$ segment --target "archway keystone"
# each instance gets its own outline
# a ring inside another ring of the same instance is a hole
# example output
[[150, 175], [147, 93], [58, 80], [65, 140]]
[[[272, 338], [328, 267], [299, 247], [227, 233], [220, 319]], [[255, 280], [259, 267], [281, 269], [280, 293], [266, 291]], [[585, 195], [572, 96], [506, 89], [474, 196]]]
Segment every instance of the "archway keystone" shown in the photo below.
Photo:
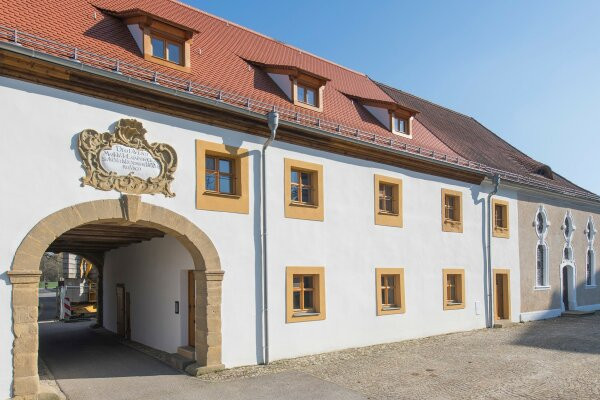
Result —
[[17, 399], [34, 399], [38, 393], [39, 383], [37, 364], [38, 356], [38, 286], [41, 273], [39, 269], [40, 261], [44, 253], [53, 241], [69, 230], [88, 223], [119, 223], [125, 225], [135, 224], [155, 228], [175, 237], [189, 252], [195, 264], [196, 296], [196, 363], [188, 368], [188, 372], [195, 375], [224, 368], [221, 362], [221, 296], [223, 273], [218, 254], [213, 244], [206, 234], [186, 218], [165, 208], [142, 202], [140, 196], [122, 195], [120, 199], [90, 201], [67, 207], [48, 216], [36, 224], [25, 237], [16, 251], [11, 268], [8, 274], [12, 287], [13, 330], [14, 335], [13, 350], [13, 396]]

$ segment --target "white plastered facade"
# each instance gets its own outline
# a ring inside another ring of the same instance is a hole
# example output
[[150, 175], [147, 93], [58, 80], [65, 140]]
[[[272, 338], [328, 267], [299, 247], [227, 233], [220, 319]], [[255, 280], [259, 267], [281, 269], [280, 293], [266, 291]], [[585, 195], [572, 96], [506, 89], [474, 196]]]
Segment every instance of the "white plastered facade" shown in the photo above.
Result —
[[[491, 187], [470, 184], [275, 141], [269, 151], [267, 168], [269, 251], [269, 331], [271, 359], [277, 359], [484, 327], [485, 199]], [[0, 153], [3, 164], [13, 166], [4, 177], [5, 205], [0, 208], [0, 217], [4, 224], [0, 234], [0, 277], [0, 349], [0, 386], [0, 398], [9, 397], [12, 375], [11, 288], [6, 274], [18, 245], [33, 226], [44, 217], [67, 206], [91, 200], [119, 198], [119, 194], [81, 186], [82, 169], [77, 150], [77, 134], [84, 129], [109, 131], [120, 118], [135, 118], [143, 123], [149, 141], [171, 144], [178, 154], [178, 166], [172, 188], [177, 197], [142, 195], [144, 202], [165, 207], [187, 218], [205, 232], [216, 247], [224, 271], [222, 307], [222, 360], [226, 367], [253, 364], [260, 359], [260, 217], [258, 204], [261, 138], [12, 79], [0, 78], [0, 101], [3, 105]], [[162, 272], [173, 275], [159, 297], [166, 325], [175, 324], [168, 340], [158, 341], [153, 336], [132, 336], [141, 342], [168, 351], [186, 343], [184, 313], [173, 319], [174, 301], [180, 300], [180, 309], [185, 309], [185, 288], [181, 277], [185, 270], [193, 268], [182, 247], [166, 237], [108, 253], [105, 280], [105, 319], [107, 328], [114, 329], [114, 311], [110, 303], [117, 281], [133, 288], [138, 277], [133, 271], [117, 274], [110, 265], [151, 263], [147, 279], [158, 279]], [[194, 142], [198, 139], [249, 149], [250, 213], [243, 214], [196, 210], [196, 158]], [[284, 157], [323, 165], [325, 218], [323, 222], [284, 218]], [[326, 320], [287, 324], [285, 320], [285, 266], [321, 266], [325, 268]], [[403, 228], [374, 225], [374, 173], [403, 180]], [[376, 317], [375, 268], [405, 268], [406, 313]], [[511, 269], [511, 318], [517, 322], [520, 308], [518, 229], [513, 228], [509, 239], [492, 238], [493, 268]], [[457, 310], [443, 310], [442, 268], [465, 268], [466, 308]], [[461, 191], [463, 198], [463, 233], [441, 232], [441, 188]], [[500, 192], [498, 197], [510, 202], [510, 227], [519, 226], [515, 192]], [[175, 262], [151, 258], [153, 244], [172, 256]], [[139, 292], [134, 301], [144, 303], [152, 293]], [[135, 321], [133, 331], [144, 326]]]

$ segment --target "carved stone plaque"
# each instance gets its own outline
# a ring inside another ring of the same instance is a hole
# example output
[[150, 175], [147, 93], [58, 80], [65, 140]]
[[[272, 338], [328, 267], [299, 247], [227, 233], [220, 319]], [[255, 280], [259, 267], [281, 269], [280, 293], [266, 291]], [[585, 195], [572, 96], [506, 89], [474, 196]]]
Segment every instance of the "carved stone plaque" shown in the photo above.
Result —
[[172, 147], [163, 143], [149, 143], [145, 137], [146, 132], [141, 123], [133, 119], [120, 119], [117, 124], [114, 134], [108, 132], [100, 133], [90, 129], [84, 130], [79, 134], [78, 145], [83, 167], [86, 172], [86, 176], [82, 178], [82, 185], [88, 185], [101, 190], [116, 190], [120, 192], [132, 194], [150, 194], [161, 193], [168, 197], [176, 196], [170, 189], [170, 184], [173, 180], [177, 164], [177, 155]]

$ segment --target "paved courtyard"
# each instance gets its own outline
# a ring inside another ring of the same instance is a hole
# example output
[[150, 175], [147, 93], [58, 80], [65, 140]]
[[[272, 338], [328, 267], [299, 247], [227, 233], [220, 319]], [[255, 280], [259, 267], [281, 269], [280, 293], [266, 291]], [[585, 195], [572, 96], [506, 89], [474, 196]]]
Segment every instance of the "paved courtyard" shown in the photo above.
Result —
[[[369, 347], [275, 362], [270, 365], [236, 368], [198, 378], [188, 377], [148, 356], [88, 329], [89, 323], [68, 324], [52, 323], [41, 325], [41, 354], [69, 399], [244, 399], [514, 399], [600, 399], [600, 314], [577, 318], [566, 318], [528, 323], [500, 329], [474, 331]], [[62, 350], [73, 349], [69, 356]]]

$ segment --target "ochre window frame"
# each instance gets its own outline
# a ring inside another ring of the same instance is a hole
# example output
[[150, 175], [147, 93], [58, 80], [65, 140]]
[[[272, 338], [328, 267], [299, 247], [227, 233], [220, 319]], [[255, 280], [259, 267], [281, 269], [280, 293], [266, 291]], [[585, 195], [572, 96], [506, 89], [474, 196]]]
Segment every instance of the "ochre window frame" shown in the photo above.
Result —
[[[396, 227], [403, 227], [403, 184], [401, 179], [375, 174], [374, 175], [374, 206], [375, 224], [378, 225]], [[395, 197], [395, 212], [390, 213], [381, 210], [379, 204], [380, 194], [379, 190], [380, 184], [384, 184], [392, 186], [393, 192], [392, 196]]]
[[[311, 321], [324, 320], [326, 316], [325, 287], [325, 278], [324, 267], [306, 267], [296, 266], [292, 267], [288, 266], [286, 269], [286, 323], [307, 322]], [[294, 275], [313, 275], [313, 295], [314, 313], [304, 315], [295, 311], [293, 305], [293, 279]]]
[[[463, 216], [464, 218], [463, 209], [462, 192], [454, 190], [446, 189], [441, 189], [441, 211], [442, 227], [442, 231], [446, 232], [463, 233]], [[446, 196], [453, 196], [458, 198], [458, 202], [457, 209], [459, 216], [458, 220], [454, 220], [446, 218]]]
[[[405, 295], [404, 272], [404, 268], [375, 268], [376, 286], [376, 316], [396, 314], [403, 314], [406, 310]], [[394, 294], [396, 305], [400, 304], [399, 307], [385, 309], [382, 303], [381, 290], [382, 292], [381, 278], [385, 275], [391, 275], [395, 277]]]
[[[492, 216], [493, 228], [492, 233], [494, 237], [503, 238], [510, 238], [510, 230], [509, 207], [509, 202], [504, 200], [496, 199], [492, 199]], [[496, 206], [503, 207], [504, 211], [505, 227], [498, 226], [496, 216]]]
[[[284, 214], [286, 218], [320, 221], [324, 221], [323, 185], [323, 166], [318, 164], [285, 158], [284, 161]], [[292, 169], [311, 173], [312, 186], [313, 190], [312, 197], [313, 204], [307, 204], [291, 201], [291, 173]]]
[[[443, 310], [449, 310], [464, 309], [466, 304], [465, 289], [465, 270], [456, 268], [450, 268], [446, 269], [443, 269], [442, 273], [443, 277]], [[456, 289], [460, 293], [461, 299], [461, 304], [449, 304], [447, 298], [447, 281], [448, 275], [460, 275], [460, 287]]]
[[[245, 214], [249, 214], [249, 153], [247, 149], [201, 140], [196, 140], [196, 209], [214, 211], [218, 211]], [[206, 173], [206, 155], [214, 156], [234, 160], [235, 178], [234, 194], [228, 194], [207, 190], [205, 185]]]

